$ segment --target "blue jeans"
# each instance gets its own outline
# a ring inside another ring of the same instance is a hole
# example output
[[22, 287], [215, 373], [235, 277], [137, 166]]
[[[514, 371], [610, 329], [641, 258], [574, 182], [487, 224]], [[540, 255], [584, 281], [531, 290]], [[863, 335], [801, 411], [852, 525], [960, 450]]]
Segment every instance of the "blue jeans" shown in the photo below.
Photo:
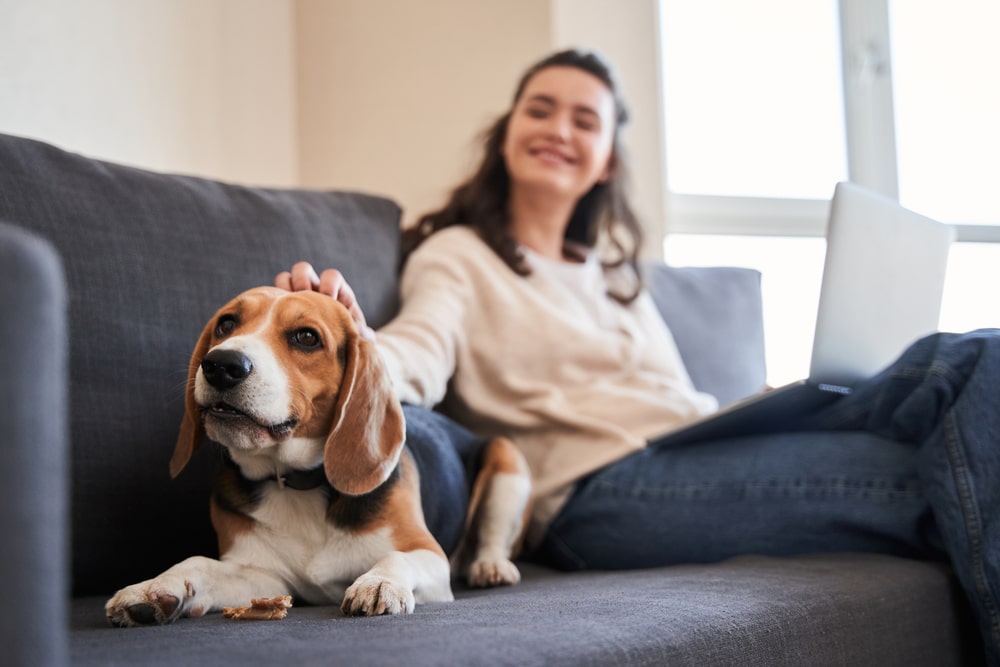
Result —
[[464, 529], [471, 489], [486, 440], [473, 434], [441, 414], [417, 406], [403, 405], [406, 424], [406, 447], [415, 461], [419, 472], [422, 507], [426, 524], [438, 542], [449, 556], [457, 548]]
[[991, 664], [1000, 664], [1000, 329], [961, 334], [936, 334], [917, 342], [884, 372], [857, 385], [852, 393], [813, 415], [802, 415], [796, 431], [671, 447], [658, 446], [656, 442], [582, 480], [551, 526], [537, 554], [556, 567], [618, 569], [716, 561], [741, 554], [791, 555], [815, 552], [860, 551], [949, 560], [973, 608]]

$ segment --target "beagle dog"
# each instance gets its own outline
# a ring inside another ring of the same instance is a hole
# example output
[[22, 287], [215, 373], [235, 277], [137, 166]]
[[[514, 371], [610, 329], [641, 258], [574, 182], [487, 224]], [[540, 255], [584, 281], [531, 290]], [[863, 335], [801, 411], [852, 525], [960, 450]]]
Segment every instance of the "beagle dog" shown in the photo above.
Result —
[[[404, 415], [374, 345], [360, 336], [347, 310], [334, 299], [314, 292], [290, 292], [265, 286], [242, 293], [221, 309], [205, 326], [190, 361], [185, 413], [169, 469], [173, 478], [182, 471], [205, 435], [223, 447], [224, 461], [218, 470], [210, 505], [212, 523], [218, 537], [220, 558], [190, 557], [154, 578], [119, 590], [106, 604], [107, 619], [114, 626], [161, 624], [247, 604], [252, 598], [290, 596], [310, 604], [340, 604], [348, 616], [411, 613], [415, 603], [452, 600], [450, 561], [428, 528], [421, 505], [420, 476], [414, 457], [404, 445]], [[497, 438], [486, 443], [472, 489], [456, 561], [472, 587], [517, 584], [521, 575], [510, 559], [519, 540], [530, 493], [530, 476], [523, 456], [507, 439]]]

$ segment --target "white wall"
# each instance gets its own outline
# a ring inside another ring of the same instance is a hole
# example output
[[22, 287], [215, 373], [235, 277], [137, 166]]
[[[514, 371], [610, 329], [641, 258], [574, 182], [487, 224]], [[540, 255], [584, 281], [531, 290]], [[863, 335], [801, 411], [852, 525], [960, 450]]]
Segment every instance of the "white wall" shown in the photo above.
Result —
[[293, 5], [287, 0], [0, 0], [0, 132], [37, 138], [90, 155], [154, 169], [192, 173], [231, 180], [276, 185], [298, 183], [295, 114]]
[[[614, 60], [634, 119], [624, 139], [633, 159], [635, 204], [654, 238], [662, 227], [663, 175], [655, 0], [0, 0], [0, 132], [36, 137], [78, 152], [148, 168], [264, 185], [356, 189], [388, 195], [403, 205], [405, 222], [437, 205], [478, 160], [479, 133], [507, 107], [523, 69], [553, 49], [572, 46], [596, 48]], [[659, 242], [650, 244], [650, 254], [659, 253]]]

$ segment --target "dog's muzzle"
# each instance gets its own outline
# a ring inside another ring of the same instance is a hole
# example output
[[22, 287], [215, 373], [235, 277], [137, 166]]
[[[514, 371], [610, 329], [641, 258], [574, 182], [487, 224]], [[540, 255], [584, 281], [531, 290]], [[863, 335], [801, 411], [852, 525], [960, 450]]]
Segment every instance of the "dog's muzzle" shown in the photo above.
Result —
[[215, 349], [206, 354], [201, 363], [201, 369], [205, 382], [215, 390], [214, 395], [202, 407], [204, 414], [209, 415], [219, 423], [227, 423], [232, 427], [241, 427], [251, 424], [268, 432], [273, 439], [282, 439], [288, 437], [298, 425], [298, 420], [293, 416], [275, 423], [263, 417], [238, 397], [241, 390], [235, 389], [249, 378], [255, 369], [253, 363], [247, 355], [237, 350], [223, 349]]

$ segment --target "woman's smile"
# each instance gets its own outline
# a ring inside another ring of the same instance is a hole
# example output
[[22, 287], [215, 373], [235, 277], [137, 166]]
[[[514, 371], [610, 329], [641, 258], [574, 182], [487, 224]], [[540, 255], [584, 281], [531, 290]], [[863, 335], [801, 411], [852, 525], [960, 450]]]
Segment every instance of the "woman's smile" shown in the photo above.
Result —
[[566, 151], [547, 145], [542, 146], [529, 148], [529, 154], [543, 162], [559, 165], [575, 165], [578, 161]]

